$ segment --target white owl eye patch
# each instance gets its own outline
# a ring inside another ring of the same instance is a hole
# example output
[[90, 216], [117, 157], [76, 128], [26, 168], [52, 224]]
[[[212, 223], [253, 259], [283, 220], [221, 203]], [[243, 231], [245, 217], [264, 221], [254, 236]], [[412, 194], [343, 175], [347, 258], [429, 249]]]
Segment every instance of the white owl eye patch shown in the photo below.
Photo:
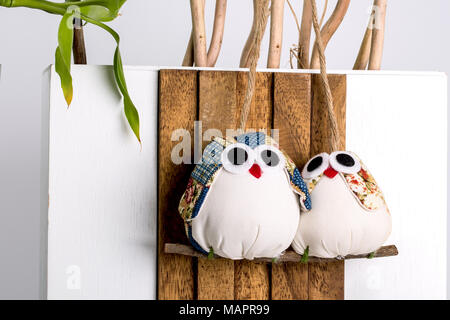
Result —
[[302, 172], [302, 176], [306, 179], [311, 179], [317, 177], [330, 167], [336, 171], [334, 172], [340, 172], [346, 174], [354, 174], [360, 171], [361, 165], [358, 159], [349, 152], [343, 151], [337, 151], [330, 154], [329, 156], [327, 153], [322, 153], [314, 157], [308, 161], [304, 168]]
[[230, 145], [226, 147], [222, 153], [221, 158], [222, 164], [226, 170], [232, 173], [238, 174], [249, 170], [255, 161], [256, 157], [254, 151], [248, 146], [244, 144], [240, 143], [236, 143]]
[[350, 153], [345, 151], [336, 151], [331, 154], [329, 159], [331, 167], [335, 170], [342, 173], [347, 174], [354, 174], [360, 171], [361, 165], [358, 159]]
[[263, 172], [268, 172], [266, 173], [273, 172], [280, 168], [285, 168], [285, 159], [281, 151], [275, 147], [270, 145], [260, 145], [253, 150], [256, 155], [256, 160], [257, 164], [261, 167]]
[[311, 159], [308, 162], [305, 166], [302, 172], [302, 174], [303, 178], [307, 179], [311, 179], [316, 177], [323, 173], [329, 166], [329, 155], [326, 153], [322, 153], [315, 156]]

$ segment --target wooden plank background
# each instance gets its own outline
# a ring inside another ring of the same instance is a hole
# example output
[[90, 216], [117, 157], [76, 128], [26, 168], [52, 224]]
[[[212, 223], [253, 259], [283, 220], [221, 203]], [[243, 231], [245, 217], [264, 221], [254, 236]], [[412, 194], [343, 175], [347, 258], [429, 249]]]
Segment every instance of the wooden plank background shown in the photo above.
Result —
[[[226, 299], [230, 300], [305, 299], [344, 299], [344, 262], [337, 262], [324, 265], [312, 264], [304, 265], [297, 263], [275, 264], [256, 263], [249, 261], [213, 260], [199, 259], [165, 254], [162, 249], [165, 243], [187, 243], [182, 220], [178, 215], [177, 206], [194, 165], [174, 165], [171, 160], [171, 150], [179, 141], [171, 141], [172, 130], [183, 128], [188, 130], [194, 138], [194, 120], [201, 120], [203, 133], [209, 129], [220, 129], [225, 136], [225, 130], [237, 128], [247, 84], [247, 72], [225, 71], [160, 70], [159, 164], [159, 224], [158, 299]], [[257, 74], [255, 92], [246, 129], [261, 130], [279, 129], [280, 145], [301, 169], [311, 155], [328, 150], [328, 129], [326, 109], [322, 89], [317, 75], [267, 72]], [[342, 139], [342, 150], [345, 145], [345, 127], [346, 75], [331, 75], [330, 83], [335, 99], [335, 107]], [[209, 142], [204, 140], [203, 147]]]

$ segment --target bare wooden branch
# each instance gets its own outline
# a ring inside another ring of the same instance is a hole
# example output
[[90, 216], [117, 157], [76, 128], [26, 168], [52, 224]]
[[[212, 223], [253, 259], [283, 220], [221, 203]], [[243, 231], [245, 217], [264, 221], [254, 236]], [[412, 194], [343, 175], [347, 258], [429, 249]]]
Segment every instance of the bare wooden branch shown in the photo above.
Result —
[[369, 22], [369, 25], [366, 30], [356, 59], [355, 63], [353, 67], [354, 70], [365, 70], [368, 64], [371, 49], [372, 33], [372, 27], [370, 26], [372, 22]]
[[206, 37], [205, 25], [204, 12], [204, 0], [190, 0], [192, 20], [193, 32], [194, 56], [194, 61], [196, 66], [201, 67], [206, 67], [207, 65]]
[[385, 18], [386, 14], [387, 0], [374, 0], [374, 20], [372, 34], [372, 38], [370, 56], [368, 70], [380, 70], [383, 52], [384, 39], [385, 27]]
[[[188, 245], [165, 243], [165, 253], [170, 254], [176, 254], [201, 258], [207, 259], [209, 257], [203, 254], [196, 250], [192, 247]], [[398, 251], [395, 245], [383, 246], [372, 255], [368, 254], [356, 255], [349, 255], [343, 258], [346, 260], [355, 259], [374, 258], [396, 256], [398, 255]], [[292, 250], [288, 250], [275, 261], [271, 258], [256, 258], [252, 261], [259, 262], [267, 262], [269, 263], [274, 262], [278, 263], [289, 262], [300, 262], [303, 256], [298, 254]], [[310, 256], [307, 261], [312, 263], [321, 262], [330, 262], [339, 260], [343, 259], [333, 258], [322, 258], [314, 257]], [[214, 259], [225, 259], [219, 256], [214, 255]]]
[[322, 14], [319, 24], [320, 27], [322, 27], [324, 19], [325, 19], [326, 14], [328, 6], [328, 0], [325, 0], [324, 8]]
[[208, 67], [214, 67], [218, 58], [221, 49], [224, 31], [225, 20], [226, 14], [227, 0], [216, 0], [215, 15], [214, 20], [213, 31], [211, 41], [207, 55], [207, 63]]
[[182, 66], [193, 66], [194, 64], [194, 54], [193, 31], [191, 31], [191, 33], [185, 55], [183, 59]]
[[268, 68], [279, 68], [282, 48], [283, 26], [284, 8], [284, 4], [285, 0], [271, 0], [271, 19], [270, 36], [269, 51], [267, 65]]
[[[254, 46], [256, 42], [258, 25], [259, 21], [258, 20], [258, 15], [260, 8], [262, 4], [260, 0], [253, 0], [253, 21], [251, 30], [241, 55], [240, 63], [240, 67], [245, 68], [250, 67], [250, 59], [252, 50], [255, 50]], [[264, 33], [267, 23], [267, 19], [266, 18], [262, 27]]]
[[303, 7], [301, 27], [300, 31], [298, 49], [299, 49], [298, 54], [300, 59], [298, 62], [298, 68], [303, 68], [308, 69], [309, 67], [310, 41], [311, 37], [312, 23], [312, 11], [311, 4], [309, 0], [304, 0]]
[[85, 47], [84, 33], [83, 29], [82, 22], [79, 18], [75, 18], [74, 21], [74, 29], [73, 48], [74, 64], [87, 64], [86, 45]]
[[[325, 49], [329, 41], [336, 31], [340, 25], [348, 9], [351, 0], [338, 0], [337, 4], [333, 12], [328, 20], [325, 24], [321, 31], [321, 35], [323, 44]], [[313, 69], [319, 69], [319, 54], [317, 46], [317, 41], [313, 48], [313, 52], [312, 52], [310, 68]]]
[[252, 44], [254, 43], [254, 40], [256, 36], [256, 27], [257, 7], [258, 3], [257, 5], [258, 0], [253, 0], [253, 21], [251, 30], [246, 42], [243, 50], [241, 54], [240, 65], [240, 67], [248, 67], [249, 65], [248, 59], [250, 54]]

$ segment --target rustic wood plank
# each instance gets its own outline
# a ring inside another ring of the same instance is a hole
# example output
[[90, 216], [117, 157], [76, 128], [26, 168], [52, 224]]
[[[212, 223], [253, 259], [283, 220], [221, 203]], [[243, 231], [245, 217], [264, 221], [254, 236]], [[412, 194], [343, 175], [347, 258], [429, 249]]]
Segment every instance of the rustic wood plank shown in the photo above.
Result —
[[[171, 254], [185, 255], [199, 258], [203, 260], [208, 259], [206, 255], [196, 250], [190, 245], [171, 243], [165, 243], [165, 252]], [[398, 248], [394, 245], [390, 245], [386, 246], [383, 246], [371, 255], [370, 254], [350, 255], [344, 257], [343, 260], [362, 259], [389, 257], [398, 255]], [[273, 263], [276, 265], [281, 265], [284, 263], [288, 263], [293, 262], [297, 263], [301, 262], [302, 256], [290, 249], [289, 249], [275, 261], [271, 258], [255, 258], [252, 262], [261, 263], [261, 262], [268, 263]], [[327, 263], [341, 261], [342, 259], [332, 258], [321, 258], [310, 256], [308, 259], [308, 263]], [[219, 257], [221, 256], [214, 255], [213, 260], [222, 260], [231, 261], [231, 260]]]
[[235, 261], [235, 300], [270, 300], [270, 266], [264, 263], [246, 260]]
[[[282, 263], [272, 264], [272, 289], [271, 296], [272, 300], [308, 300], [308, 264], [299, 263], [297, 259], [297, 262]], [[295, 253], [293, 250], [291, 253]]]
[[[246, 261], [235, 261], [235, 293], [234, 295], [236, 300], [265, 300], [270, 298], [270, 266], [264, 264]], [[254, 130], [267, 130], [272, 127], [273, 99], [273, 93], [272, 89], [273, 81], [273, 73], [256, 73], [255, 90], [251, 105], [246, 127], [247, 131]], [[236, 115], [235, 127], [238, 127], [238, 123], [243, 104], [247, 86], [248, 76], [246, 72], [237, 72], [236, 97], [237, 107], [239, 111]]]
[[[239, 115], [238, 108], [236, 104], [236, 72], [201, 71], [199, 74], [199, 118], [202, 124], [202, 130], [204, 133], [209, 129], [219, 129], [224, 136], [228, 128], [233, 129], [236, 119]], [[202, 300], [213, 299], [234, 299], [234, 262], [230, 260], [199, 260], [197, 279], [198, 285], [197, 298]], [[203, 141], [204, 148], [210, 141]]]
[[181, 128], [188, 130], [193, 137], [194, 122], [197, 116], [197, 72], [185, 70], [160, 70], [160, 101], [159, 136], [159, 172], [158, 181], [159, 185], [158, 208], [159, 221], [158, 226], [159, 255], [158, 264], [158, 298], [163, 300], [168, 299], [194, 299], [194, 278], [193, 267], [194, 261], [193, 257], [170, 255], [164, 253], [164, 244], [170, 242], [188, 243], [184, 228], [183, 222], [178, 212], [178, 203], [185, 189], [192, 167], [184, 164], [176, 165], [171, 159], [172, 148], [179, 142], [172, 142], [171, 137], [174, 130]]
[[[310, 135], [311, 113], [311, 75], [305, 74], [276, 73], [274, 76], [274, 128], [279, 130], [280, 147], [289, 155], [300, 169], [308, 160], [310, 153]], [[308, 299], [308, 265], [292, 264], [286, 265], [273, 265], [272, 270], [272, 292], [271, 296], [273, 300], [284, 299], [293, 300], [304, 299]]]
[[[223, 259], [219, 260], [198, 259], [198, 275], [197, 279], [198, 283], [197, 292], [197, 300], [234, 300], [234, 265], [232, 260]], [[191, 246], [187, 248], [193, 249]]]
[[[311, 130], [311, 151], [310, 155], [313, 156], [322, 152], [329, 152], [331, 151], [329, 143], [330, 130], [325, 95], [319, 75], [312, 75], [312, 107]], [[335, 114], [336, 114], [341, 140], [341, 149], [345, 150], [346, 109], [346, 75], [328, 75], [329, 82], [334, 101]]]
[[308, 296], [309, 294], [309, 300], [344, 300], [344, 261], [338, 261], [336, 262], [330, 262], [325, 264], [317, 263], [313, 263], [309, 265], [308, 285], [309, 289]]
[[[340, 261], [326, 264], [321, 264], [313, 263], [309, 265], [309, 299], [319, 300], [320, 299], [344, 299], [344, 261]], [[330, 134], [329, 122], [323, 86], [318, 75], [312, 75], [312, 108], [311, 131], [311, 156], [323, 152], [330, 152], [329, 136]], [[341, 139], [341, 149], [345, 151], [345, 131], [346, 109], [346, 75], [328, 75], [328, 77], [334, 101], [334, 107]]]

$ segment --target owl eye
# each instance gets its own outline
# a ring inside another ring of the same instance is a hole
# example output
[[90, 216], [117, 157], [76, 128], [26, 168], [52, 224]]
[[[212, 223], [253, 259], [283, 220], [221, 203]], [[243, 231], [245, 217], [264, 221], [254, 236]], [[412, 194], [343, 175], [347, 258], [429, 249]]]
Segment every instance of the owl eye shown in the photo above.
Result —
[[330, 164], [334, 170], [347, 174], [352, 174], [356, 173], [360, 171], [361, 167], [359, 160], [355, 156], [348, 152], [344, 151], [335, 151], [330, 156]]
[[260, 145], [254, 149], [257, 158], [256, 161], [260, 166], [263, 172], [268, 172], [275, 171], [279, 168], [284, 168], [285, 164], [285, 159], [281, 151], [275, 147], [270, 145]]
[[241, 143], [238, 143], [227, 146], [222, 153], [221, 160], [223, 165], [226, 170], [232, 173], [238, 174], [249, 170], [255, 161], [255, 155], [252, 149], [246, 145]]
[[308, 162], [303, 169], [302, 174], [303, 178], [307, 179], [311, 179], [316, 177], [323, 173], [328, 167], [329, 165], [329, 158], [330, 156], [326, 153], [322, 153], [315, 156], [311, 159]]

